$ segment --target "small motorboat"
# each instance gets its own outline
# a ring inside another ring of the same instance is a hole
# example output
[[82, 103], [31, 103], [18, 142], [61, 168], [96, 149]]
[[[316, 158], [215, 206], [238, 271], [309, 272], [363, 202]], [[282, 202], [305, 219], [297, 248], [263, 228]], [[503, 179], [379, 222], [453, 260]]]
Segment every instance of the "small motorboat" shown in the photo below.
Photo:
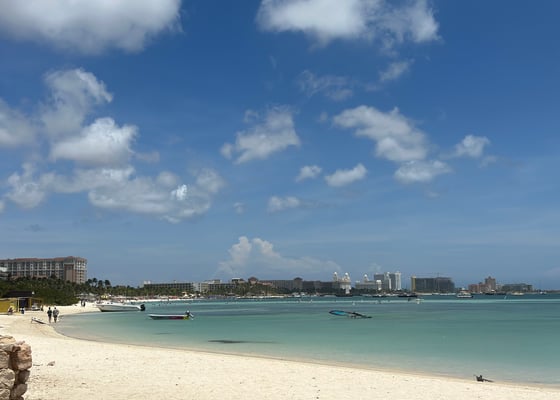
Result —
[[194, 319], [194, 317], [191, 313], [187, 311], [186, 313], [182, 314], [149, 314], [149, 318], [156, 320], [187, 320]]
[[101, 303], [96, 304], [100, 311], [105, 312], [113, 312], [134, 311], [145, 311], [145, 305], [143, 304], [121, 303], [117, 302], [105, 302]]

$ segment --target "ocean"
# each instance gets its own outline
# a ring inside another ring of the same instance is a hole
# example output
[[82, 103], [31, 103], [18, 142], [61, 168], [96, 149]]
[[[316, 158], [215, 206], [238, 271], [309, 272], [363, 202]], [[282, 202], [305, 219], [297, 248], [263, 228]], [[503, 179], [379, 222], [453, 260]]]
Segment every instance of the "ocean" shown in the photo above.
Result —
[[[200, 300], [185, 302], [147, 302], [145, 312], [89, 313], [65, 316], [55, 328], [63, 335], [90, 340], [196, 350], [365, 367], [370, 368], [432, 374], [473, 380], [475, 374], [495, 381], [560, 386], [560, 294], [515, 296], [476, 296], [471, 299], [459, 299], [452, 296], [424, 296], [419, 299], [356, 297], [343, 298], [323, 297], [221, 301], [215, 300]], [[182, 313], [188, 309], [196, 317], [192, 320], [151, 320], [149, 313]], [[365, 319], [331, 315], [329, 311], [334, 309], [353, 311], [372, 317]]]

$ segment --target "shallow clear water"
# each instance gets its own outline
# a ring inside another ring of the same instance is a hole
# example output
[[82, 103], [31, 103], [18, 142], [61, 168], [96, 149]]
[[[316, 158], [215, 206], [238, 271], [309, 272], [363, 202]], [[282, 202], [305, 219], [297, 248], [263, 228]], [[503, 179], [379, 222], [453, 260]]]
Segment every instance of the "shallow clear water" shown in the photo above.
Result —
[[[395, 298], [378, 300], [370, 298], [315, 298], [280, 300], [198, 301], [186, 303], [146, 303], [146, 312], [92, 313], [66, 316], [56, 327], [59, 332], [69, 336], [93, 340], [189, 349], [337, 363], [355, 364], [370, 367], [430, 373], [472, 379], [474, 374], [482, 374], [492, 380], [560, 385], [560, 376], [558, 334], [560, 330], [560, 296], [547, 295], [527, 296], [516, 297], [477, 296], [473, 299], [459, 299], [449, 296], [425, 296], [420, 303]], [[151, 320], [148, 313], [183, 313], [187, 308], [195, 315], [195, 320]], [[353, 319], [330, 315], [330, 309], [349, 310], [371, 315], [372, 319]]]

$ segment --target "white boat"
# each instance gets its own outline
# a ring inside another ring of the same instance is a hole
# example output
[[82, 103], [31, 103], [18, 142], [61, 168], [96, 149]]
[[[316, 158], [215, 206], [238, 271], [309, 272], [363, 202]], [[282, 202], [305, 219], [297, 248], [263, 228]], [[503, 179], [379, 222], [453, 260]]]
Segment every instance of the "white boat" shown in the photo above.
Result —
[[119, 303], [119, 302], [105, 302], [101, 303], [96, 304], [100, 311], [105, 312], [113, 312], [134, 311], [144, 311], [145, 309], [144, 304]]
[[473, 298], [473, 294], [467, 291], [461, 291], [456, 294], [457, 299], [458, 298]]

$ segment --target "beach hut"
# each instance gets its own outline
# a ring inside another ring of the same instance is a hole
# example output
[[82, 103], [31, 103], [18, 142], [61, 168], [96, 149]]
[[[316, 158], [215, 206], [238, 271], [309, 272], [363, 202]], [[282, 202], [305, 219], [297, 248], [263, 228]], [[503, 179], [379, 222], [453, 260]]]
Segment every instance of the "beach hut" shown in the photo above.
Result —
[[34, 297], [34, 291], [11, 291], [4, 294], [0, 300], [0, 313], [7, 313], [11, 306], [15, 312], [19, 312], [21, 309], [28, 310], [40, 310], [43, 303], [42, 299]]

